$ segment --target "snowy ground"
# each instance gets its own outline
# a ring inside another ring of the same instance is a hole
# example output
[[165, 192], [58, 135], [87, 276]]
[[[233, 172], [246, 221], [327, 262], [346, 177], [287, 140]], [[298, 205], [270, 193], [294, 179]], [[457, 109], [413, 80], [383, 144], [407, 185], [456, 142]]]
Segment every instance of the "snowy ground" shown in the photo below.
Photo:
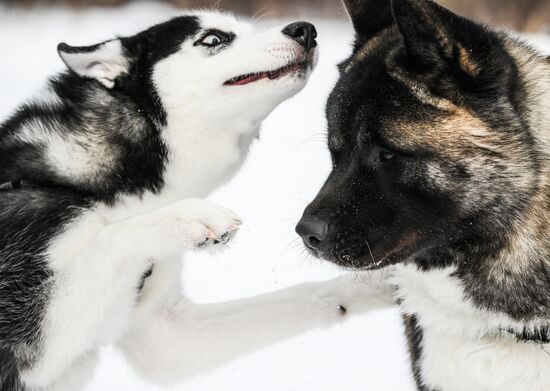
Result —
[[[325, 122], [323, 117], [324, 101], [337, 76], [335, 64], [349, 53], [352, 31], [346, 22], [317, 21], [321, 51], [321, 63], [310, 84], [302, 94], [280, 107], [264, 124], [261, 141], [255, 145], [247, 165], [233, 182], [213, 195], [212, 199], [235, 210], [244, 218], [245, 224], [237, 240], [227, 252], [216, 257], [189, 253], [186, 259], [185, 285], [188, 295], [200, 302], [223, 301], [273, 290], [308, 280], [328, 278], [340, 273], [332, 267], [306, 257], [294, 233], [294, 227], [308, 201], [312, 199], [325, 177], [330, 165], [324, 143]], [[214, 371], [189, 380], [173, 390], [200, 391], [261, 390], [266, 391], [321, 391], [346, 390], [413, 391], [399, 317], [396, 310], [387, 310], [354, 319], [332, 330], [312, 332], [241, 358]], [[165, 19], [175, 11], [159, 5], [139, 3], [109, 12], [98, 8], [76, 13], [62, 9], [37, 11], [26, 13], [0, 8], [0, 51], [3, 59], [0, 63], [0, 120], [4, 119], [18, 104], [39, 88], [45, 77], [62, 68], [55, 49], [58, 42], [64, 41], [75, 45], [95, 43], [113, 36], [131, 33]], [[107, 348], [94, 382], [86, 391], [123, 390], [161, 390], [140, 381], [116, 352]], [[533, 37], [536, 44], [550, 51], [550, 37]]]

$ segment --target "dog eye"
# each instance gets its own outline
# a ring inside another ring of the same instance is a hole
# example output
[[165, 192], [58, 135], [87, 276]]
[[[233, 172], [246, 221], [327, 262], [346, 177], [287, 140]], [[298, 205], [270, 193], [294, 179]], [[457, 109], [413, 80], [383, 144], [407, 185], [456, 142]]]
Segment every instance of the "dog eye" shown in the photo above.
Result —
[[218, 36], [214, 34], [212, 34], [207, 36], [201, 41], [204, 45], [213, 46], [219, 45], [222, 41], [222, 39]]
[[209, 47], [214, 47], [226, 42], [227, 42], [227, 39], [219, 35], [214, 33], [210, 33], [202, 38], [199, 42], [195, 43], [197, 44]]
[[395, 159], [396, 156], [395, 153], [383, 150], [384, 151], [380, 151], [379, 156], [379, 161], [383, 163], [386, 163], [391, 161]]

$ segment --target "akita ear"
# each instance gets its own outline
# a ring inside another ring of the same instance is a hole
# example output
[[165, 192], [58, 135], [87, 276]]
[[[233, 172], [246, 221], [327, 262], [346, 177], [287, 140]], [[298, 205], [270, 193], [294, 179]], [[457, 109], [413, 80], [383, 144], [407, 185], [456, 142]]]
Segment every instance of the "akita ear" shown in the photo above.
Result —
[[461, 18], [450, 11], [440, 6], [431, 0], [392, 0], [392, 8], [396, 23], [404, 39], [408, 54], [414, 58], [415, 62], [423, 66], [430, 67], [452, 62], [457, 65], [467, 74], [473, 77], [479, 73], [478, 65], [469, 50], [461, 43], [456, 40], [451, 27], [461, 22]]
[[357, 36], [357, 41], [364, 42], [371, 38], [385, 28], [393, 24], [393, 20], [391, 6], [391, 0], [344, 0], [344, 3], [354, 26]]
[[120, 39], [117, 39], [91, 46], [81, 47], [73, 47], [63, 43], [59, 44], [57, 49], [60, 56], [68, 68], [82, 77], [87, 78], [95, 79], [109, 89], [113, 88], [115, 84], [115, 79], [123, 74], [128, 72], [129, 68], [129, 62], [126, 56]]

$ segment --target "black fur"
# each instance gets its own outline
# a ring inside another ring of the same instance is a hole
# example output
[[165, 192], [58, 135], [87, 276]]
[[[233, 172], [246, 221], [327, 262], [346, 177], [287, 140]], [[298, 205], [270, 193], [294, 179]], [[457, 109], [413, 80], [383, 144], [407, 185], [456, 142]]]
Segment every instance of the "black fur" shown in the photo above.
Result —
[[423, 382], [421, 374], [420, 361], [422, 357], [422, 348], [423, 332], [417, 321], [416, 316], [412, 315], [406, 315], [402, 317], [405, 328], [405, 331], [408, 341], [409, 352], [413, 371], [413, 376], [419, 391], [435, 391], [433, 390], [429, 390]]
[[[521, 215], [537, 190], [537, 186], [517, 188], [517, 173], [508, 174], [504, 165], [512, 163], [490, 153], [484, 157], [486, 163], [495, 165], [483, 190], [487, 194], [482, 203], [470, 205], [467, 199], [461, 198], [461, 190], [470, 186], [476, 174], [458, 158], [452, 161], [429, 143], [437, 141], [437, 133], [423, 145], [408, 146], [399, 140], [392, 130], [396, 123], [416, 123], [435, 128], [449, 116], [444, 110], [419, 102], [406, 86], [396, 81], [391, 73], [402, 72], [417, 79], [418, 84], [427, 85], [432, 95], [446, 98], [479, 118], [495, 132], [501, 134], [531, 160], [522, 163], [524, 168], [536, 176], [540, 169], [532, 136], [523, 118], [524, 110], [518, 102], [524, 93], [516, 77], [518, 72], [514, 62], [503, 46], [502, 38], [498, 34], [434, 5], [433, 9], [454, 46], [474, 47], [474, 60], [480, 72], [474, 78], [461, 70], [453, 49], [447, 52], [438, 46], [440, 42], [428, 43], [424, 49], [417, 47], [410, 54], [406, 42], [428, 40], [433, 36], [422, 31], [408, 40], [395, 25], [381, 32], [383, 37], [365, 58], [351, 57], [328, 101], [329, 143], [334, 169], [316, 198], [305, 211], [304, 217], [330, 221], [329, 237], [315, 249], [332, 261], [347, 267], [370, 268], [377, 259], [385, 265], [406, 260], [415, 262], [424, 270], [455, 265], [460, 267], [457, 275], [468, 282], [469, 290], [477, 301], [492, 309], [503, 310], [517, 317], [540, 314], [535, 305], [542, 311], [550, 307], [550, 302], [532, 301], [538, 290], [537, 285], [518, 306], [524, 309], [523, 313], [505, 303], [510, 292], [488, 289], [482, 260], [507, 246], [508, 235], [517, 215]], [[432, 181], [427, 174], [428, 164], [436, 163], [444, 169], [450, 185], [448, 189]], [[400, 24], [420, 25], [428, 21], [406, 12]], [[415, 244], [392, 254], [399, 243], [410, 242]], [[389, 161], [383, 161], [381, 156], [389, 150], [395, 157]], [[430, 60], [429, 64], [416, 60], [419, 52]], [[493, 296], [482, 295], [480, 290], [491, 292]]]
[[545, 326], [531, 330], [529, 330], [526, 328], [521, 332], [519, 333], [513, 330], [505, 330], [508, 332], [516, 336], [518, 342], [532, 342], [540, 344], [546, 344], [550, 343], [550, 326]]
[[23, 391], [23, 386], [20, 381], [18, 366], [16, 357], [11, 348], [0, 348], [0, 366], [1, 370], [0, 375], [0, 389], [8, 391]]
[[[36, 182], [43, 182], [45, 186], [64, 186], [100, 201], [112, 203], [119, 193], [139, 194], [148, 191], [158, 192], [163, 186], [163, 171], [168, 152], [160, 137], [160, 131], [166, 120], [166, 115], [151, 81], [153, 65], [178, 50], [183, 41], [199, 30], [198, 20], [193, 17], [179, 17], [145, 31], [135, 36], [121, 39], [131, 65], [129, 71], [116, 80], [115, 87], [110, 91], [95, 80], [82, 78], [70, 71], [51, 80], [50, 85], [63, 101], [62, 105], [43, 106], [34, 104], [25, 105], [1, 127], [0, 138], [0, 183], [17, 179], [27, 179]], [[117, 166], [100, 178], [91, 178], [87, 182], [75, 183], [70, 179], [60, 178], [44, 162], [43, 145], [8, 141], [24, 124], [39, 120], [48, 126], [48, 131], [79, 135], [94, 132], [118, 152]], [[77, 52], [92, 50], [99, 45], [84, 48], [71, 48]]]
[[[32, 364], [35, 355], [40, 352], [40, 329], [54, 277], [43, 255], [52, 239], [61, 232], [68, 223], [97, 202], [114, 203], [118, 195], [160, 191], [164, 184], [163, 174], [168, 152], [159, 135], [166, 122], [166, 115], [151, 81], [152, 70], [155, 63], [176, 52], [184, 41], [195, 34], [200, 27], [196, 17], [179, 17], [145, 31], [135, 36], [120, 39], [131, 66], [129, 72], [116, 79], [114, 88], [110, 90], [95, 80], [82, 78], [70, 70], [50, 80], [49, 86], [60, 98], [61, 104], [25, 104], [10, 118], [0, 126], [0, 221], [0, 390], [17, 391], [24, 389], [19, 380], [19, 372]], [[60, 176], [49, 164], [45, 155], [45, 145], [39, 140], [16, 137], [28, 126], [37, 129], [36, 134], [53, 134], [61, 138], [83, 136], [83, 141], [89, 136], [95, 137], [97, 142], [107, 144], [114, 157], [112, 165], [106, 167], [95, 177], [77, 179]], [[67, 45], [59, 45], [62, 51], [83, 52], [92, 50], [98, 45], [82, 48], [72, 48]]]
[[[539, 182], [547, 160], [540, 153], [527, 117], [532, 108], [526, 107], [528, 93], [515, 60], [507, 49], [510, 38], [454, 14], [429, 0], [350, 0], [352, 18], [358, 34], [353, 55], [340, 66], [340, 78], [328, 100], [329, 146], [334, 168], [315, 200], [307, 208], [297, 230], [302, 233], [305, 222], [325, 225], [326, 235], [304, 238], [313, 253], [344, 267], [359, 269], [375, 269], [397, 263], [414, 264], [423, 271], [453, 266], [468, 298], [481, 309], [504, 313], [519, 321], [546, 319], [550, 311], [550, 261], [548, 243], [542, 242], [532, 253], [511, 262], [527, 262], [526, 271], [514, 274], [504, 265], [495, 279], [495, 267], [501, 255], [513, 247], [511, 241], [528, 212], [541, 196], [548, 200], [549, 195]], [[412, 315], [406, 321], [414, 373], [420, 390], [425, 390], [417, 363], [422, 353], [422, 331]], [[470, 134], [461, 134], [462, 121], [483, 125], [493, 141], [481, 147], [463, 140]], [[517, 334], [520, 340], [543, 342], [548, 340], [548, 326]], [[543, 220], [534, 235], [543, 241], [549, 236]], [[437, 167], [440, 176], [434, 176], [432, 167]], [[378, 12], [365, 14], [376, 7]]]
[[394, 23], [392, 16], [392, 11], [389, 2], [381, 7], [379, 0], [344, 0], [350, 13], [356, 33], [355, 52], [367, 41], [376, 35], [381, 31], [390, 26]]
[[200, 28], [198, 18], [189, 16], [175, 18], [167, 22], [154, 26], [147, 30], [132, 37], [121, 39], [127, 54], [132, 60], [132, 66], [128, 74], [117, 82], [116, 87], [135, 100], [141, 110], [154, 121], [162, 125], [166, 125], [166, 115], [160, 103], [150, 78], [153, 65], [178, 51], [183, 42], [198, 32]]
[[141, 292], [148, 278], [150, 278], [153, 274], [154, 270], [154, 266], [151, 266], [143, 275], [141, 280], [138, 286], [138, 292]]
[[50, 189], [14, 189], [0, 192], [0, 210], [2, 211], [0, 229], [0, 359], [3, 363], [0, 373], [0, 390], [19, 390], [18, 371], [30, 365], [34, 358], [32, 352], [40, 351], [40, 327], [48, 300], [53, 275], [49, 269], [43, 255], [51, 239], [72, 219], [78, 215], [81, 208], [86, 208], [90, 204], [79, 195], [64, 190]]

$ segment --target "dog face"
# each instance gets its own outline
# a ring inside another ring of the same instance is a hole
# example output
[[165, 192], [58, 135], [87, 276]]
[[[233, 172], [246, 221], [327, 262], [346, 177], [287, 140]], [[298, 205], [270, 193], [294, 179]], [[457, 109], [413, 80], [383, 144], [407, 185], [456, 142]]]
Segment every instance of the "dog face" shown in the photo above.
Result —
[[540, 161], [532, 138], [527, 129], [517, 66], [505, 49], [504, 37], [462, 18], [428, 0], [348, 0], [347, 5], [357, 33], [354, 54], [341, 65], [341, 76], [328, 101], [327, 112], [329, 126], [328, 143], [334, 167], [328, 179], [316, 198], [307, 208], [297, 230], [312, 253], [346, 267], [365, 269], [414, 260], [426, 267], [438, 266], [468, 246], [490, 252], [489, 246], [504, 246], [503, 240], [513, 229], [536, 190]]
[[317, 61], [316, 32], [312, 24], [302, 22], [258, 32], [252, 25], [238, 20], [229, 14], [204, 12], [179, 17], [151, 28], [132, 37], [116, 39], [89, 47], [72, 47], [60, 43], [58, 50], [62, 58], [71, 71], [85, 78], [98, 80], [107, 89], [124, 91], [134, 98], [158, 122], [165, 123], [168, 118], [185, 116], [188, 121], [194, 118], [208, 119], [215, 126], [229, 119], [234, 123], [237, 116], [244, 123], [261, 121], [279, 104], [302, 89]]

